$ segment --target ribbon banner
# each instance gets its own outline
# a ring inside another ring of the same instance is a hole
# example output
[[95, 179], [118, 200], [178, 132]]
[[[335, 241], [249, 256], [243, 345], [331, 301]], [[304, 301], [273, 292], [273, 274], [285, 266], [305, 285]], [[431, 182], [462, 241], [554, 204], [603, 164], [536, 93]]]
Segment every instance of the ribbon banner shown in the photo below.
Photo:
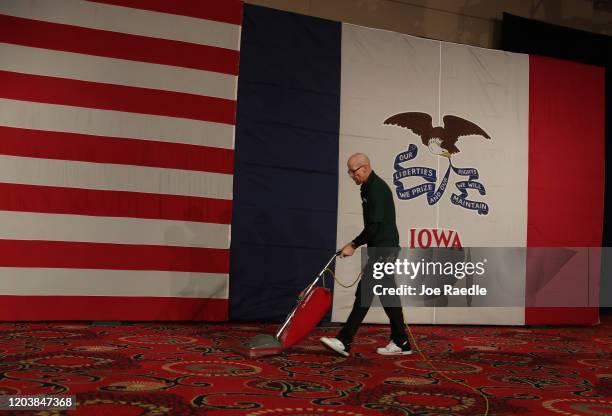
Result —
[[[443, 195], [447, 186], [451, 169], [459, 176], [467, 177], [467, 180], [459, 181], [454, 184], [460, 193], [452, 193], [450, 199], [453, 204], [460, 206], [466, 209], [475, 210], [481, 215], [487, 215], [489, 211], [488, 205], [483, 202], [468, 200], [467, 198], [469, 190], [477, 190], [481, 196], [487, 195], [483, 184], [476, 181], [479, 177], [478, 169], [472, 168], [458, 168], [452, 165], [450, 158], [447, 170], [437, 190], [435, 188], [435, 184], [437, 177], [437, 173], [436, 169], [425, 167], [405, 167], [401, 165], [416, 158], [418, 153], [418, 149], [416, 145], [410, 144], [407, 151], [399, 153], [395, 158], [394, 165], [395, 172], [393, 175], [393, 182], [396, 188], [396, 194], [400, 200], [410, 200], [426, 194], [428, 204], [433, 205], [437, 203]], [[423, 178], [426, 182], [410, 188], [405, 188], [402, 180], [409, 177], [418, 177]]]

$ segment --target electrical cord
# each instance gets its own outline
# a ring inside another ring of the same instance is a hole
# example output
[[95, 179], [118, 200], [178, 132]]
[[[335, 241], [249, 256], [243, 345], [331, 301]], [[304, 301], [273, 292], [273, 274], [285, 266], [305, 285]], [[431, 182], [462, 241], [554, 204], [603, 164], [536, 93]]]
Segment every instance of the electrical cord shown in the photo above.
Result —
[[[485, 413], [481, 416], [488, 416], [490, 407], [488, 397], [479, 390], [467, 384], [451, 378], [435, 367], [432, 361], [426, 356], [418, 345], [409, 325], [404, 323], [410, 337], [412, 344], [420, 356], [423, 361], [429, 364], [433, 371], [449, 381], [468, 388], [477, 393], [485, 400]], [[339, 280], [331, 269], [327, 268], [323, 271], [328, 271], [334, 279], [334, 281], [344, 288], [349, 288], [354, 286], [359, 281], [363, 274], [363, 271], [359, 273], [357, 279], [349, 285], [345, 285]], [[406, 322], [403, 309], [402, 307], [402, 315], [405, 322]]]
[[[485, 394], [479, 390], [467, 384], [457, 380], [451, 378], [441, 371], [437, 369], [431, 360], [427, 358], [421, 349], [418, 345], [409, 325], [405, 324], [405, 326], [407, 329], [413, 345], [420, 355], [423, 361], [429, 364], [430, 367], [438, 374], [443, 377], [452, 382], [468, 388], [477, 393], [484, 399], [485, 403], [485, 413], [481, 416], [487, 416], [489, 413], [489, 407], [490, 409], [489, 401]], [[405, 316], [403, 321], [405, 322]], [[403, 315], [403, 308], [402, 313]]]
[[336, 282], [341, 286], [344, 288], [350, 288], [354, 286], [361, 278], [363, 274], [363, 272], [360, 272], [357, 277], [357, 278], [354, 282], [349, 285], [345, 285], [336, 278], [335, 274], [331, 269], [327, 268], [323, 272], [327, 271], [330, 273], [334, 280]]

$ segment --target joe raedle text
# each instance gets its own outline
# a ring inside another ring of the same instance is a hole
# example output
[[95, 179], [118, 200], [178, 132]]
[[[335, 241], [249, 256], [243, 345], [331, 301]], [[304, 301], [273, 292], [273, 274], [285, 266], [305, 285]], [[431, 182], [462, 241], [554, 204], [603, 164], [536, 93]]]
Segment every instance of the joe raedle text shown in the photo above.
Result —
[[[372, 277], [376, 283], [372, 287], [374, 295], [382, 296], [487, 296], [487, 288], [480, 284], [475, 284], [465, 287], [457, 287], [453, 284], [449, 284], [448, 279], [461, 280], [468, 276], [482, 277], [485, 273], [486, 259], [479, 262], [461, 261], [451, 262], [429, 261], [413, 261], [396, 259], [392, 262], [377, 262], [373, 264]], [[412, 284], [389, 284], [388, 279], [380, 280], [388, 276], [403, 277], [412, 280]], [[436, 281], [441, 278], [445, 278], [444, 283]]]
[[458, 288], [448, 284], [444, 284], [442, 288], [436, 287], [430, 287], [423, 284], [418, 286], [402, 285], [398, 287], [385, 287], [380, 284], [373, 286], [374, 294], [380, 296], [437, 296], [441, 295], [450, 296], [464, 296], [468, 295], [475, 296], [485, 296], [487, 293], [487, 289], [477, 284], [469, 287]]

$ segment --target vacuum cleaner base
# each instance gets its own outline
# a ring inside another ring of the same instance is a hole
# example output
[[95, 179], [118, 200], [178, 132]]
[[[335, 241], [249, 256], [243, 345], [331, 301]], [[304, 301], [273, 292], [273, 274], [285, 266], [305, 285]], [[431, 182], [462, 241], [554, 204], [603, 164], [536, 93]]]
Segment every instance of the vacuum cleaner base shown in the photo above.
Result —
[[259, 334], [250, 339], [250, 340], [242, 345], [243, 348], [241, 352], [248, 357], [253, 358], [271, 355], [275, 355], [281, 353], [285, 349], [277, 338], [268, 334]]
[[331, 305], [332, 301], [331, 291], [324, 287], [315, 287], [316, 284], [323, 275], [327, 268], [336, 257], [341, 254], [339, 250], [327, 263], [314, 280], [303, 292], [303, 296], [299, 297], [296, 305], [274, 337], [268, 334], [260, 334], [252, 338], [247, 342], [242, 344], [238, 352], [249, 357], [258, 357], [278, 354], [297, 343], [309, 334], [323, 317]]

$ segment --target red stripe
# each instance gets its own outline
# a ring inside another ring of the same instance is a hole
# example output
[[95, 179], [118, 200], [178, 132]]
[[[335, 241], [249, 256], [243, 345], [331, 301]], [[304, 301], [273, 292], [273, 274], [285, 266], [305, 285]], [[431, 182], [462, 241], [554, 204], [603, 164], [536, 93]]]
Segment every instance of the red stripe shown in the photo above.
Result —
[[571, 325], [594, 325], [600, 323], [599, 314], [599, 307], [585, 307], [581, 308], [577, 307], [530, 307], [526, 308], [525, 321], [525, 325], [548, 325], [552, 324]]
[[238, 0], [212, 0], [204, 1], [182, 0], [175, 0], [171, 1], [165, 0], [89, 0], [98, 3], [103, 3], [166, 13], [174, 14], [223, 22], [240, 25], [242, 20], [242, 1]]
[[15, 321], [88, 320], [171, 321], [177, 320], [198, 321], [223, 321], [228, 319], [228, 299], [158, 297], [126, 297], [84, 296], [20, 296], [0, 295], [0, 302], [3, 306], [0, 310], [0, 321]]
[[203, 222], [209, 223], [230, 224], [232, 213], [232, 201], [199, 197], [118, 191], [97, 190], [3, 183], [0, 183], [0, 210], [28, 212], [138, 218]]
[[[603, 68], [536, 56], [530, 56], [529, 100], [530, 104], [529, 122], [528, 209], [527, 247], [600, 247], [602, 236], [604, 192], [604, 83], [605, 73]], [[526, 306], [525, 324], [581, 323], [586, 324], [595, 323], [592, 313], [585, 308], [579, 323], [573, 315], [574, 310], [570, 308], [545, 309]], [[585, 275], [578, 275], [564, 283], [568, 287], [545, 287], [553, 293], [574, 293], [578, 296], [587, 296], [589, 277]], [[528, 269], [526, 287], [533, 288], [538, 286], [539, 273]]]
[[228, 174], [232, 174], [234, 153], [233, 149], [227, 149], [176, 143], [97, 136], [81, 134], [13, 128], [0, 126], [0, 154], [28, 157], [81, 161], [99, 163], [109, 163], [190, 170]]
[[45, 76], [24, 74], [7, 71], [0, 71], [0, 97], [11, 99], [119, 111], [185, 118], [229, 124], [235, 124], [235, 114], [236, 102], [232, 100], [167, 91], [76, 80]]
[[2, 15], [0, 15], [0, 42], [107, 57], [184, 67], [229, 74], [238, 75], [239, 51], [199, 44], [108, 31]]
[[229, 273], [229, 249], [219, 249], [166, 246], [99, 243], [54, 241], [13, 240], [0, 239], [0, 267], [80, 268], [85, 269], [140, 270], [175, 271], [210, 273]]

